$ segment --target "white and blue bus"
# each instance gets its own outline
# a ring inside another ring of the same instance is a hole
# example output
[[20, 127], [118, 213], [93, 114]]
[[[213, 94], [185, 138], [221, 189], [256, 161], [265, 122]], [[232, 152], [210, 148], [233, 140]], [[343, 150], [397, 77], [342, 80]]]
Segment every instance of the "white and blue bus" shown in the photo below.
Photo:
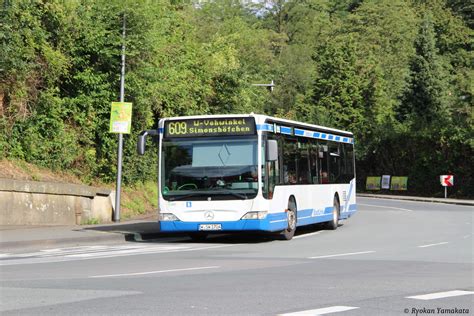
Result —
[[356, 210], [354, 142], [352, 133], [345, 131], [252, 113], [245, 115], [213, 115], [166, 118], [160, 120], [158, 130], [143, 131], [138, 138], [138, 153], [144, 155], [147, 135], [159, 136], [159, 176], [158, 183], [160, 228], [162, 232], [188, 232], [192, 238], [203, 239], [210, 232], [255, 231], [273, 232], [287, 240], [292, 238], [297, 227], [323, 222], [330, 229], [337, 229], [339, 222], [352, 216]]

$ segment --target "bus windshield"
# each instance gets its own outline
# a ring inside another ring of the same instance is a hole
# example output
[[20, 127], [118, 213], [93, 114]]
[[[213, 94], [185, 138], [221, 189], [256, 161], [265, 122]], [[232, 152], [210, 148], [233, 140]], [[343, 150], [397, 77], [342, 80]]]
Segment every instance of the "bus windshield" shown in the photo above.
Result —
[[177, 200], [216, 200], [247, 199], [254, 198], [258, 193], [257, 176], [257, 136], [234, 136], [230, 137], [163, 139], [162, 146], [162, 176], [161, 191], [164, 199], [172, 201]]

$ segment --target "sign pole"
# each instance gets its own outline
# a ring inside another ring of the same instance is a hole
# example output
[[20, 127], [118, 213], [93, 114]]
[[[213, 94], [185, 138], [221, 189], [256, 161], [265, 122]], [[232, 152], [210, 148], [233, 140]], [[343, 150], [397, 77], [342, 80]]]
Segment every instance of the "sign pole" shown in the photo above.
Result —
[[[122, 164], [123, 142], [123, 134], [119, 132], [118, 137], [118, 148], [117, 169], [116, 190], [115, 203], [114, 222], [120, 222], [120, 206], [121, 196]], [[120, 102], [124, 102], [124, 91], [125, 69], [125, 46], [126, 26], [125, 13], [123, 16], [122, 45], [121, 66], [120, 91]]]
[[445, 200], [447, 197], [447, 186], [443, 187], [445, 188]]

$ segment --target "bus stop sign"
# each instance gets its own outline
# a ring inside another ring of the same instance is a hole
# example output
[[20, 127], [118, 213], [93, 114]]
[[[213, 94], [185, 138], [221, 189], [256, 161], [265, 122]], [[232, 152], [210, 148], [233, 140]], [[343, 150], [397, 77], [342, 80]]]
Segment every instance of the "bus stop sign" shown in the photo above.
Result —
[[454, 186], [454, 176], [452, 175], [441, 175], [440, 178], [441, 185], [446, 187], [450, 187]]

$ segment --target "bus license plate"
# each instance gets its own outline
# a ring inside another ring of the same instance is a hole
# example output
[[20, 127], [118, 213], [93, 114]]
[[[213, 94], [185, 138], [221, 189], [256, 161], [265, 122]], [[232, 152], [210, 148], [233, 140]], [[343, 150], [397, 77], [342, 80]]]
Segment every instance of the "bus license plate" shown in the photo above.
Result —
[[199, 226], [199, 230], [202, 231], [209, 231], [220, 230], [222, 229], [221, 224], [200, 224]]

